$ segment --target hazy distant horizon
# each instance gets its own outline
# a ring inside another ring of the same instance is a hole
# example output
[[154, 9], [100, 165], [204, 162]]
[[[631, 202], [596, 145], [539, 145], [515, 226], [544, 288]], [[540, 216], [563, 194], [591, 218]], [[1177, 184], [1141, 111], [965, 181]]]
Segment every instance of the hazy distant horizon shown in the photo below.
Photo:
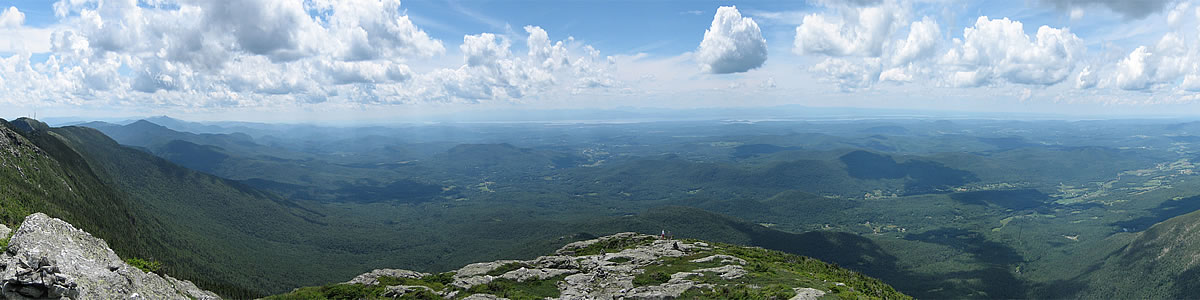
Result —
[[[1085, 120], [1131, 120], [1142, 119], [1187, 120], [1200, 119], [1200, 115], [1186, 114], [1081, 114], [959, 111], [903, 109], [882, 109], [843, 107], [811, 107], [800, 105], [782, 105], [767, 107], [692, 108], [686, 109], [625, 107], [606, 109], [515, 109], [415, 115], [385, 119], [353, 118], [354, 114], [339, 118], [285, 119], [281, 120], [259, 119], [214, 119], [192, 118], [187, 114], [178, 115], [166, 114], [98, 117], [76, 116], [48, 116], [36, 118], [54, 127], [96, 121], [125, 124], [139, 120], [166, 117], [182, 121], [215, 124], [257, 123], [266, 124], [300, 124], [345, 127], [385, 125], [476, 123], [578, 123], [584, 124], [701, 121], [760, 122], [765, 121], [821, 121], [925, 119], [930, 120], [1015, 120], [1019, 121], [1052, 120], [1076, 121]], [[5, 116], [6, 120], [32, 116]]]

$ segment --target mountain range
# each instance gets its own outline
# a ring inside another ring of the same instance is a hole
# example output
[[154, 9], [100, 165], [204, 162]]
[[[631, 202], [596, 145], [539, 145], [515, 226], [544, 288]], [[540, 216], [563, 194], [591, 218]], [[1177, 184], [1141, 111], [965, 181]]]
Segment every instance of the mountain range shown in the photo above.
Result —
[[[162, 271], [227, 297], [243, 298], [285, 293], [300, 286], [323, 286], [377, 268], [401, 268], [437, 275], [473, 262], [507, 258], [528, 260], [572, 242], [625, 231], [656, 233], [667, 228], [677, 236], [772, 249], [819, 259], [880, 279], [904, 293], [922, 298], [1127, 297], [1181, 297], [1196, 287], [1193, 230], [1199, 222], [1189, 177], [1191, 153], [1174, 147], [1187, 142], [1188, 128], [1152, 122], [1087, 138], [1065, 134], [1100, 125], [1089, 123], [925, 122], [807, 125], [822, 133], [796, 132], [796, 124], [676, 124], [545, 126], [520, 125], [369, 128], [273, 127], [237, 131], [178, 121], [170, 128], [143, 120], [122, 125], [95, 122], [56, 128], [24, 117], [0, 125], [0, 222], [14, 227], [29, 214], [40, 212], [66, 221], [107, 241], [118, 256], [160, 263]], [[1024, 127], [1047, 128], [1046, 135], [1010, 135]], [[1146, 138], [1125, 138], [1125, 132], [1161, 132]], [[1135, 142], [1163, 151], [1124, 147]], [[960, 133], [941, 133], [948, 128], [962, 128]], [[1141, 275], [1126, 281], [1130, 271]], [[991, 127], [997, 134], [979, 133]]]

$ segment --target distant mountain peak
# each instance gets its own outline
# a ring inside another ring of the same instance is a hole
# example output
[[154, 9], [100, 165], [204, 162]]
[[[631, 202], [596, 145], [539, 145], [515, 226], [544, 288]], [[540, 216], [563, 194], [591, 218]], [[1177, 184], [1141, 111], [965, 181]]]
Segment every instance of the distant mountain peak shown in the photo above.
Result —
[[137, 128], [144, 128], [165, 129], [169, 129], [169, 128], [147, 120], [146, 119], [142, 119], [129, 124], [124, 127]]
[[49, 126], [45, 123], [42, 122], [35, 119], [25, 117], [21, 117], [10, 122], [11, 125], [23, 133], [27, 134], [31, 132], [38, 131], [44, 131], [49, 130]]
[[163, 123], [159, 121], [176, 122], [187, 122], [182, 120], [170, 117], [166, 115], [159, 115], [161, 116], [157, 116], [149, 117], [142, 120], [147, 120], [151, 121], [155, 123]]

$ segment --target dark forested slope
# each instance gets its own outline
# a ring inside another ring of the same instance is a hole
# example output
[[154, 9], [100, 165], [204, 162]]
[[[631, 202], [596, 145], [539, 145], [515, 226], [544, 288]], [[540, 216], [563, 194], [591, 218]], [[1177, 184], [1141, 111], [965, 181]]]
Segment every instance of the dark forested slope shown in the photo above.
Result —
[[[1129, 240], [1128, 244], [1108, 254], [1107, 259], [1097, 266], [1097, 271], [1086, 274], [1082, 277], [1089, 287], [1080, 291], [1083, 298], [1139, 298], [1180, 299], [1195, 298], [1200, 289], [1200, 211], [1195, 211], [1160, 222], [1144, 231], [1128, 236], [1115, 236], [1108, 239], [1115, 243], [1123, 243]], [[1200, 201], [1200, 198], [1192, 198], [1188, 201]]]
[[[257, 296], [324, 279], [315, 274], [337, 262], [314, 259], [319, 253], [335, 255], [339, 252], [321, 248], [314, 235], [321, 227], [306, 220], [307, 210], [278, 197], [257, 191], [242, 184], [191, 170], [138, 150], [122, 146], [98, 131], [82, 127], [50, 128], [36, 120], [19, 119], [0, 127], [0, 160], [6, 166], [0, 169], [0, 179], [5, 183], [0, 191], [0, 217], [4, 223], [14, 224], [31, 212], [43, 212], [68, 221], [109, 241], [121, 256], [145, 258], [162, 262], [169, 274], [192, 280], [205, 287], [235, 297]], [[265, 270], [290, 270], [307, 269], [287, 276], [260, 274]]]

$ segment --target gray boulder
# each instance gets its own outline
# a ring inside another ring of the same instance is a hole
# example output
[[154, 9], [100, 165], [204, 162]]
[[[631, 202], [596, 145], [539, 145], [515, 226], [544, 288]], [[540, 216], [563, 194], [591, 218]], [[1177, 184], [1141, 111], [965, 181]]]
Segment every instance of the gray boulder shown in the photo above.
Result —
[[356, 284], [375, 285], [379, 284], [378, 278], [384, 276], [396, 278], [403, 278], [418, 279], [430, 275], [427, 273], [423, 273], [414, 271], [399, 269], [377, 269], [370, 272], [359, 275], [345, 283], [352, 284]]
[[579, 270], [567, 269], [531, 269], [522, 267], [522, 268], [508, 272], [500, 276], [500, 278], [511, 279], [520, 282], [531, 280], [545, 280], [560, 275], [577, 273]]
[[793, 289], [797, 294], [789, 300], [815, 300], [827, 294], [823, 291], [811, 288], [795, 288]]
[[216, 294], [200, 289], [190, 282], [156, 274], [144, 272], [123, 262], [108, 246], [106, 242], [72, 226], [64, 221], [52, 218], [42, 213], [37, 213], [27, 217], [10, 240], [8, 251], [0, 255], [0, 280], [4, 297], [10, 299], [52, 299], [59, 298], [82, 299], [220, 299]]

